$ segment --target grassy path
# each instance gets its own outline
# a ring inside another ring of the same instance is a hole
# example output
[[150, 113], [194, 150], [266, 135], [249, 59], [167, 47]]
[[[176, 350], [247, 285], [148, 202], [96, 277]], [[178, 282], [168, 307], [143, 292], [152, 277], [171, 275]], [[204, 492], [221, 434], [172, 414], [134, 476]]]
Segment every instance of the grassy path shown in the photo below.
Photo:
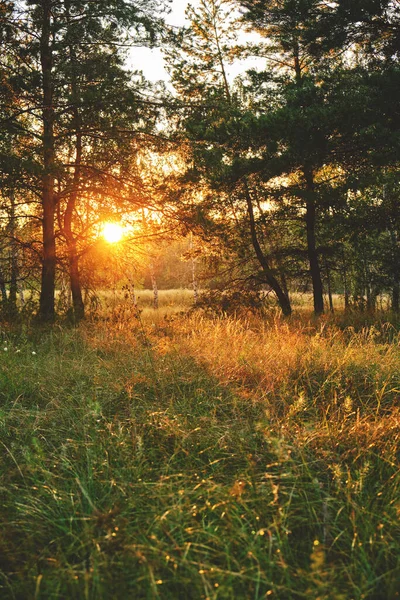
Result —
[[0, 595], [6, 599], [124, 599], [128, 598], [291, 599], [395, 599], [400, 588], [399, 471], [398, 467], [400, 370], [399, 338], [392, 329], [366, 330], [360, 333], [309, 329], [279, 324], [267, 328], [258, 324], [183, 318], [153, 326], [127, 322], [88, 324], [77, 330], [11, 334], [4, 333], [0, 359], [0, 450], [1, 454]]

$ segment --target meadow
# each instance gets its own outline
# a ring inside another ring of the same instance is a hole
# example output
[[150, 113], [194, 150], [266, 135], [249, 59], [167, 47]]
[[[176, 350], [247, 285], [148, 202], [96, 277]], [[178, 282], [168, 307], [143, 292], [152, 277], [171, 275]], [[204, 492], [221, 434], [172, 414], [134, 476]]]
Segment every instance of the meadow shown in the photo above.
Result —
[[160, 292], [160, 310], [151, 308], [151, 292], [139, 293], [139, 311], [119, 301], [75, 328], [62, 323], [45, 329], [25, 323], [1, 327], [0, 366], [0, 501], [0, 597], [5, 600], [74, 599], [78, 600], [173, 599], [231, 600], [235, 599], [390, 600], [400, 597], [400, 499], [399, 476], [400, 408], [400, 320], [391, 314], [336, 314], [314, 319], [305, 305], [286, 321], [272, 310], [267, 314], [215, 315], [188, 310], [192, 301], [189, 291]]

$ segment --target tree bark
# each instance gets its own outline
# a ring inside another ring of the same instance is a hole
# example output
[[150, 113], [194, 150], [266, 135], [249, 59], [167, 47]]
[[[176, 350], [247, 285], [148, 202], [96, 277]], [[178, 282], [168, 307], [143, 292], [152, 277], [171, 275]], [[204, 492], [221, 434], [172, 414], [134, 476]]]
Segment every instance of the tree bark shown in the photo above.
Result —
[[331, 284], [330, 270], [328, 266], [328, 263], [325, 256], [325, 258], [324, 262], [327, 284], [328, 298], [329, 304], [329, 308], [331, 313], [334, 313], [334, 309]]
[[2, 308], [5, 312], [8, 302], [8, 298], [7, 293], [4, 276], [4, 275], [1, 269], [0, 272], [0, 290], [2, 302]]
[[307, 234], [307, 247], [308, 257], [313, 288], [313, 293], [314, 313], [317, 315], [324, 313], [323, 289], [316, 245], [316, 237], [315, 233], [316, 223], [316, 213], [315, 190], [313, 173], [310, 169], [304, 168], [304, 175], [306, 183], [306, 215], [305, 215]]
[[84, 318], [84, 305], [81, 286], [77, 252], [75, 243], [73, 243], [68, 247], [69, 259], [69, 269], [70, 283], [74, 316], [74, 321], [78, 322]]
[[392, 290], [392, 310], [397, 313], [400, 312], [400, 286], [397, 282], [393, 287]]
[[[69, 49], [69, 55], [71, 66], [71, 86], [73, 125], [75, 132], [75, 161], [74, 172], [71, 191], [68, 196], [66, 209], [64, 217], [64, 234], [67, 243], [69, 267], [69, 273], [74, 321], [78, 322], [83, 319], [85, 315], [79, 267], [79, 257], [76, 237], [73, 230], [73, 217], [78, 197], [81, 178], [81, 167], [83, 147], [82, 140], [82, 128], [81, 117], [78, 105], [79, 99], [78, 86], [75, 68], [76, 68], [77, 61], [74, 46], [70, 42]], [[67, 20], [67, 24], [70, 25], [69, 3], [66, 1]]]
[[14, 192], [11, 193], [10, 200], [10, 237], [11, 255], [10, 268], [11, 266], [10, 275], [10, 288], [8, 302], [8, 311], [11, 316], [16, 315], [17, 311], [18, 276], [19, 265], [18, 264], [18, 249], [16, 237], [16, 222], [15, 199]]
[[221, 74], [223, 79], [226, 98], [230, 104], [231, 102], [231, 94], [223, 58], [220, 43], [220, 38], [218, 30], [216, 25], [215, 18], [214, 19], [213, 26], [214, 30], [215, 40], [217, 48], [218, 58], [221, 70]]
[[[318, 255], [316, 247], [316, 237], [315, 233], [316, 223], [316, 205], [314, 176], [313, 169], [306, 165], [303, 168], [303, 173], [306, 185], [306, 213], [305, 217], [307, 236], [307, 250], [313, 289], [313, 295], [314, 313], [317, 315], [324, 313], [323, 290], [320, 267], [318, 260]], [[293, 54], [295, 79], [297, 87], [301, 88], [303, 84], [303, 80], [302, 67], [300, 57], [300, 51], [298, 42], [296, 41], [293, 48]]]
[[376, 298], [377, 296], [376, 291], [371, 281], [371, 274], [367, 258], [368, 257], [364, 256], [364, 275], [365, 279], [366, 301], [366, 307], [368, 312], [374, 312], [376, 307]]
[[266, 283], [269, 285], [276, 295], [282, 311], [285, 316], [290, 316], [292, 312], [290, 301], [272, 271], [268, 263], [268, 261], [260, 245], [257, 234], [252, 200], [247, 182], [245, 180], [244, 185], [245, 194], [247, 205], [250, 226], [252, 243], [254, 249], [258, 260], [262, 268]]
[[84, 303], [83, 299], [79, 268], [79, 257], [76, 240], [72, 224], [74, 211], [78, 194], [80, 178], [80, 168], [82, 152], [82, 136], [78, 129], [76, 137], [76, 150], [74, 178], [71, 192], [68, 197], [66, 211], [65, 210], [63, 231], [67, 244], [69, 267], [69, 273], [74, 319], [76, 323], [84, 318]]
[[344, 301], [344, 305], [345, 311], [349, 310], [350, 306], [350, 296], [348, 287], [347, 270], [347, 265], [346, 263], [344, 250], [342, 250], [342, 279], [343, 283]]
[[397, 313], [400, 312], [400, 272], [399, 263], [400, 257], [398, 237], [397, 231], [395, 229], [394, 224], [398, 217], [396, 209], [393, 216], [395, 218], [393, 219], [394, 223], [390, 225], [390, 235], [392, 246], [392, 253], [394, 269], [393, 279], [394, 279], [392, 290], [392, 310]]
[[40, 55], [42, 74], [43, 107], [42, 111], [43, 129], [43, 166], [42, 189], [42, 215], [43, 243], [41, 286], [39, 312], [40, 321], [54, 322], [55, 314], [55, 283], [56, 261], [55, 218], [54, 170], [55, 164], [54, 127], [53, 85], [52, 76], [53, 59], [51, 41], [51, 0], [42, 0], [41, 4], [42, 12], [42, 27], [40, 43]]
[[20, 305], [23, 307], [25, 304], [24, 288], [22, 284], [20, 283], [18, 287], [18, 291], [19, 295]]
[[196, 272], [196, 264], [194, 254], [194, 249], [193, 234], [191, 231], [190, 235], [190, 239], [189, 243], [191, 259], [192, 275], [192, 282], [193, 294], [194, 304], [196, 305], [198, 301], [198, 286]]

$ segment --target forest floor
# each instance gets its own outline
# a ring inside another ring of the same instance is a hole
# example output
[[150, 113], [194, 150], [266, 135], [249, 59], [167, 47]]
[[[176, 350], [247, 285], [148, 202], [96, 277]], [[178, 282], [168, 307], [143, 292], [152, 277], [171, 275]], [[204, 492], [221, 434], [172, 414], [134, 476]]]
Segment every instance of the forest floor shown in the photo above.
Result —
[[391, 600], [400, 597], [400, 493], [399, 478], [400, 404], [400, 323], [388, 315], [369, 317], [359, 315], [313, 318], [306, 311], [285, 321], [275, 316], [214, 317], [199, 313], [183, 314], [173, 295], [160, 294], [165, 305], [156, 312], [147, 306], [141, 314], [130, 313], [126, 307], [72, 329], [59, 324], [51, 329], [2, 326], [0, 353], [0, 598], [24, 600], [227, 599]]

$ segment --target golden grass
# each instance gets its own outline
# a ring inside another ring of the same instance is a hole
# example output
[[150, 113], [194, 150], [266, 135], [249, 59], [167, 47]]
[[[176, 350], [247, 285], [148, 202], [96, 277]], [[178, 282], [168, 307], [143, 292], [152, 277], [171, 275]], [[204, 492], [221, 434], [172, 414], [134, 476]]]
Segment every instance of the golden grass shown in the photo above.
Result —
[[[222, 385], [231, 386], [241, 398], [264, 407], [266, 436], [272, 426], [297, 447], [303, 450], [308, 447], [325, 460], [336, 455], [339, 449], [340, 460], [357, 460], [374, 449], [394, 460], [399, 448], [400, 436], [400, 412], [398, 406], [400, 398], [400, 335], [392, 326], [384, 325], [380, 330], [375, 327], [363, 328], [357, 332], [351, 327], [341, 329], [329, 318], [312, 321], [294, 319], [290, 322], [277, 318], [266, 321], [252, 317], [248, 319], [222, 318], [211, 319], [197, 314], [174, 322], [172, 338], [162, 337], [155, 348], [161, 354], [174, 349], [196, 358]], [[390, 342], [385, 338], [390, 332]]]
[[326, 600], [396, 600], [400, 574], [399, 547], [400, 327], [378, 321], [368, 326], [363, 315], [311, 318], [306, 310], [287, 321], [272, 313], [269, 317], [211, 318], [199, 313], [180, 314], [182, 307], [191, 305], [191, 294], [160, 293], [160, 310], [153, 310], [149, 291], [139, 311], [121, 300], [74, 329], [3, 331], [0, 425], [4, 467], [0, 493], [3, 509], [0, 519], [0, 591], [2, 598], [72, 599], [189, 598], [196, 600], [260, 600], [264, 598]]
[[[374, 395], [380, 405], [387, 396], [399, 393], [397, 378], [392, 376], [400, 371], [399, 334], [395, 333], [389, 342], [384, 339], [388, 329], [364, 328], [357, 332], [351, 327], [344, 330], [325, 320], [315, 321], [285, 321], [278, 318], [267, 322], [261, 319], [207, 318], [201, 315], [195, 315], [187, 319], [176, 322], [175, 334], [179, 333], [180, 344], [205, 364], [210, 371], [224, 383], [232, 383], [243, 387], [250, 386], [255, 396], [265, 397], [283, 388], [293, 390], [296, 394], [306, 393], [312, 400], [322, 395], [326, 399], [326, 390], [330, 392], [330, 400], [341, 401], [352, 392], [352, 384], [365, 383], [365, 390], [374, 387]], [[354, 401], [360, 394], [354, 388]]]

